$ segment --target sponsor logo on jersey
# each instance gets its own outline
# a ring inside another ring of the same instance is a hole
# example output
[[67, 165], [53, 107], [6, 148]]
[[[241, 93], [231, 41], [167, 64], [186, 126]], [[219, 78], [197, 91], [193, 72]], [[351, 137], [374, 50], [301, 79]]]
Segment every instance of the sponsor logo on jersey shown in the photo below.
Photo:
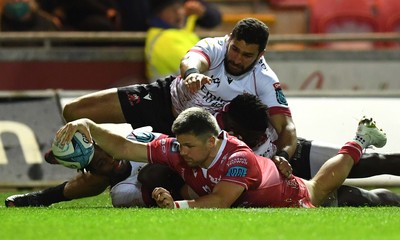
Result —
[[221, 178], [221, 176], [217, 177], [214, 177], [210, 175], [209, 176], [210, 181], [214, 184], [218, 184], [216, 183], [220, 182]]
[[233, 165], [237, 165], [239, 164], [242, 165], [247, 165], [248, 163], [247, 159], [243, 157], [239, 157], [237, 158], [231, 159], [227, 164], [228, 168], [229, 167]]
[[161, 139], [159, 142], [161, 146], [162, 151], [165, 155], [166, 151], [166, 139]]
[[152, 98], [151, 95], [149, 93], [143, 97], [143, 99], [150, 100], [151, 102]]
[[155, 139], [155, 135], [153, 133], [149, 132], [137, 132], [130, 134], [127, 138], [131, 140], [134, 140], [140, 142], [147, 143], [153, 141]]
[[208, 90], [204, 85], [201, 89], [201, 90], [204, 94], [203, 98], [204, 102], [209, 103], [210, 103], [212, 107], [218, 108], [222, 108], [227, 102], [220, 97], [218, 97], [213, 94], [209, 91]]
[[211, 188], [209, 186], [205, 185], [201, 188], [207, 193], [210, 193], [211, 192]]
[[294, 189], [299, 189], [299, 185], [297, 181], [295, 180], [297, 179], [292, 178], [290, 179], [286, 179], [287, 186], [288, 186]]
[[215, 75], [211, 75], [212, 82], [215, 84], [217, 84], [217, 87], [219, 87], [221, 82], [220, 78], [216, 77], [213, 76]]
[[258, 63], [262, 69], [267, 70], [266, 64], [265, 63], [263, 59], [264, 58], [260, 58], [259, 62]]
[[229, 76], [227, 76], [228, 83], [231, 84], [232, 83], [234, 79]]
[[179, 143], [176, 139], [171, 142], [170, 152], [177, 153], [180, 151], [180, 145]]
[[276, 96], [278, 103], [283, 104], [281, 105], [286, 105], [286, 106], [288, 105], [285, 95], [284, 95], [279, 82], [278, 83], [274, 83], [273, 85], [275, 90]]
[[234, 166], [234, 167], [229, 168], [227, 174], [228, 177], [245, 177], [247, 173], [247, 168], [238, 166]]
[[137, 94], [133, 94], [129, 93], [127, 94], [128, 100], [131, 106], [133, 106], [140, 103], [140, 98]]

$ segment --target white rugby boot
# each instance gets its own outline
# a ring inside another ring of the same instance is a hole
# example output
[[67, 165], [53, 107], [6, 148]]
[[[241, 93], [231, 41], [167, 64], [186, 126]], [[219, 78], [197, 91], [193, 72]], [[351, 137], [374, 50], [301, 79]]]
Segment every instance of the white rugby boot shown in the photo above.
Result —
[[353, 139], [357, 142], [364, 148], [366, 148], [372, 145], [378, 148], [382, 148], [386, 144], [387, 140], [386, 133], [381, 129], [380, 129], [376, 126], [376, 122], [371, 118], [367, 118], [364, 116], [359, 122], [356, 134], [356, 137]]

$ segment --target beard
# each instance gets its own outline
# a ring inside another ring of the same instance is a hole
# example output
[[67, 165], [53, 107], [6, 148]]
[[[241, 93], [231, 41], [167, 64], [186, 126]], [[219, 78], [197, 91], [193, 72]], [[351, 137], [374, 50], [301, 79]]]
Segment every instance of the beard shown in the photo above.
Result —
[[233, 61], [229, 60], [226, 52], [224, 60], [224, 66], [227, 73], [233, 76], [239, 76], [252, 70], [255, 65], [258, 61], [258, 59], [254, 60], [248, 67], [244, 67], [243, 65], [236, 65]]

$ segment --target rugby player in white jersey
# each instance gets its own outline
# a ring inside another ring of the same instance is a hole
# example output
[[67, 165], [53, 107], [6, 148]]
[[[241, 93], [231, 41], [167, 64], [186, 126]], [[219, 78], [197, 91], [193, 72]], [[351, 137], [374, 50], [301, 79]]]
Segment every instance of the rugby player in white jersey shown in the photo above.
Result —
[[152, 126], [154, 131], [172, 135], [171, 130], [172, 123], [179, 112], [187, 108], [193, 106], [203, 107], [214, 113], [236, 96], [243, 93], [250, 93], [259, 97], [263, 103], [267, 105], [271, 124], [277, 133], [278, 139], [274, 142], [277, 149], [273, 157], [277, 160], [282, 157], [288, 160], [293, 154], [297, 145], [296, 131], [287, 102], [280, 85], [279, 79], [266, 62], [264, 57], [269, 36], [269, 31], [267, 26], [259, 20], [252, 18], [247, 18], [239, 21], [229, 35], [223, 37], [207, 38], [199, 41], [183, 58], [180, 65], [181, 75], [167, 77], [151, 84], [143, 85], [138, 84], [124, 87], [110, 89], [97, 92], [77, 98], [66, 105], [63, 111], [64, 118], [68, 121], [84, 118], [88, 118], [98, 123], [129, 123], [134, 128], [146, 126]]

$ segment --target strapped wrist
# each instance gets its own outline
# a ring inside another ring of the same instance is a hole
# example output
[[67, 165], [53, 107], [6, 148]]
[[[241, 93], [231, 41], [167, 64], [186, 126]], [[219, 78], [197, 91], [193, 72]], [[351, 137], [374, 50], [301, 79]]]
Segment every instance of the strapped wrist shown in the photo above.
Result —
[[198, 69], [196, 68], [190, 68], [186, 70], [184, 74], [183, 79], [185, 79], [191, 74], [196, 73], [200, 73]]
[[187, 200], [182, 200], [180, 201], [174, 201], [174, 206], [175, 210], [177, 208], [185, 209], [186, 208], [190, 208]]

